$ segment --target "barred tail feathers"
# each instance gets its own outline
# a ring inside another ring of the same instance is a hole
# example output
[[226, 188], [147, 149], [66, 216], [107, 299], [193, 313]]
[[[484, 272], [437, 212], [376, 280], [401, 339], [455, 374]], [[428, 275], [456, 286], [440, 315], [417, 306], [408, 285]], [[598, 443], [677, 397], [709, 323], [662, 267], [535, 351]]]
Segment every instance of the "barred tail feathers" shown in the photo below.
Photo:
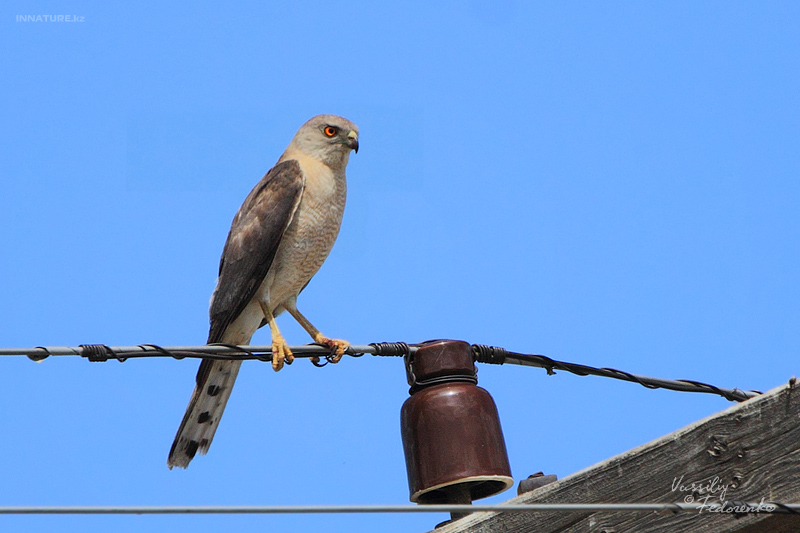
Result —
[[218, 361], [207, 359], [202, 361], [197, 376], [197, 383], [169, 454], [168, 463], [169, 468], [177, 467], [186, 468], [196, 453], [205, 454], [210, 445], [232, 391], [242, 361]]
[[[170, 469], [174, 467], [186, 468], [197, 453], [205, 454], [208, 450], [220, 421], [231, 393], [241, 365], [241, 361], [227, 361], [203, 359], [198, 370], [195, 389], [176, 435], [168, 456], [168, 465]], [[229, 327], [221, 336], [220, 342], [231, 344], [244, 345], [248, 344], [258, 324], [254, 323], [252, 328]], [[210, 337], [210, 343], [215, 341]]]

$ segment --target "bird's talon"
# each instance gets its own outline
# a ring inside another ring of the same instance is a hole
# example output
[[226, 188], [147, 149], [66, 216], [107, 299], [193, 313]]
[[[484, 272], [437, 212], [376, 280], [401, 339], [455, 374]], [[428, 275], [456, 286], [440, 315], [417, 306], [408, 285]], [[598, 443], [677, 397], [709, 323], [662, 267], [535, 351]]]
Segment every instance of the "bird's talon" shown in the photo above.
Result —
[[285, 342], [279, 342], [273, 342], [272, 349], [272, 364], [273, 370], [277, 372], [283, 368], [284, 363], [289, 364], [293, 363], [294, 357], [291, 351], [288, 347]]
[[326, 358], [330, 363], [338, 363], [342, 358], [346, 351], [349, 347], [350, 343], [344, 340], [328, 338], [320, 334], [315, 340], [319, 344], [321, 344], [327, 347], [331, 350], [331, 354], [327, 355]]

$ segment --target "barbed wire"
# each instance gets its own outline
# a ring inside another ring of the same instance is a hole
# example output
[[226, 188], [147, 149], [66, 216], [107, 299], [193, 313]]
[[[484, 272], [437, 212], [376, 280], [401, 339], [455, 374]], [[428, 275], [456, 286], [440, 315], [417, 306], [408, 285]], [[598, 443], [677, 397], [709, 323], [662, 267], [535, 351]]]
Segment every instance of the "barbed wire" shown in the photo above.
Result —
[[[0, 356], [26, 356], [38, 363], [51, 356], [81, 356], [93, 362], [104, 362], [112, 359], [123, 362], [131, 358], [154, 357], [170, 357], [175, 359], [198, 358], [225, 360], [250, 360], [271, 361], [272, 345], [249, 345], [213, 344], [194, 346], [170, 346], [164, 347], [154, 344], [142, 344], [130, 346], [111, 346], [100, 344], [88, 344], [75, 347], [40, 346], [32, 348], [0, 348]], [[501, 365], [505, 363], [543, 368], [550, 375], [555, 374], [555, 370], [562, 370], [581, 376], [593, 375], [636, 383], [651, 389], [665, 389], [686, 392], [713, 394], [721, 396], [730, 401], [744, 401], [759, 395], [761, 391], [724, 388], [692, 380], [672, 380], [639, 375], [611, 368], [598, 368], [586, 365], [555, 360], [543, 355], [513, 352], [500, 347], [473, 343], [472, 348], [476, 362]], [[345, 354], [355, 357], [366, 355], [398, 357], [413, 355], [419, 345], [402, 342], [384, 342], [365, 345], [350, 345]], [[328, 357], [332, 354], [328, 347], [314, 344], [289, 347], [297, 358]]]
[[763, 501], [759, 502], [725, 501], [718, 503], [610, 503], [582, 504], [558, 503], [530, 504], [471, 504], [373, 505], [320, 505], [268, 506], [0, 506], [0, 515], [19, 514], [123, 515], [134, 514], [300, 514], [385, 513], [423, 513], [526, 512], [566, 512], [570, 513], [605, 512], [664, 512], [676, 514], [684, 512], [701, 512], [731, 514], [737, 516], [760, 513], [800, 515], [800, 504]]

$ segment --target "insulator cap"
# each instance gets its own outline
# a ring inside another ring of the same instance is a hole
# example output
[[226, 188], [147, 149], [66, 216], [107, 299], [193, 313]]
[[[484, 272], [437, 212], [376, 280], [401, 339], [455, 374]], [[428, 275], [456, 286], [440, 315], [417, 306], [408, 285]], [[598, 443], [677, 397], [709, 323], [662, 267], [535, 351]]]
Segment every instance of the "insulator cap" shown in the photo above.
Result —
[[432, 341], [421, 346], [406, 361], [412, 396], [403, 405], [401, 413], [401, 429], [409, 483], [410, 501], [418, 503], [469, 503], [473, 500], [487, 497], [508, 489], [513, 484], [506, 450], [496, 406], [488, 391], [478, 387], [471, 346], [462, 341]]

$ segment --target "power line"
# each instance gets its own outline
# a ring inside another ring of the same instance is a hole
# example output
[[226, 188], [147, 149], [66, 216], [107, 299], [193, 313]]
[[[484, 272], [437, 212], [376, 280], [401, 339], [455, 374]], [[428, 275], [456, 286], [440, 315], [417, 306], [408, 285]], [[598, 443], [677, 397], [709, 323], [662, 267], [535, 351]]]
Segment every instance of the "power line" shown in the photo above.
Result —
[[[172, 346], [164, 347], [153, 344], [143, 344], [132, 346], [110, 346], [98, 344], [90, 344], [71, 347], [0, 348], [0, 356], [27, 356], [37, 362], [51, 356], [82, 356], [94, 362], [102, 362], [114, 359], [123, 362], [128, 359], [145, 357], [202, 358], [225, 360], [252, 360], [271, 361], [271, 345], [245, 345], [214, 344], [195, 346]], [[676, 391], [715, 394], [732, 401], [744, 401], [761, 394], [761, 391], [724, 388], [692, 380], [672, 380], [639, 375], [611, 368], [598, 368], [586, 365], [555, 360], [543, 355], [512, 352], [500, 347], [477, 344], [472, 344], [476, 362], [492, 364], [513, 364], [543, 368], [551, 375], [558, 369], [582, 376], [593, 375], [637, 383], [651, 389], [661, 388]], [[404, 356], [414, 354], [418, 345], [397, 342], [350, 346], [346, 353], [354, 357], [370, 354], [377, 356]], [[311, 344], [289, 347], [297, 358], [325, 357], [330, 355], [330, 350], [323, 346]]]
[[685, 392], [696, 392], [720, 395], [730, 401], [743, 401], [762, 394], [761, 391], [753, 390], [745, 391], [737, 388], [731, 389], [723, 388], [693, 380], [672, 380], [639, 375], [611, 368], [597, 368], [585, 365], [555, 360], [543, 355], [511, 352], [499, 347], [480, 345], [473, 345], [477, 361], [493, 364], [501, 364], [509, 362], [514, 364], [544, 368], [549, 375], [555, 374], [555, 369], [562, 370], [581, 376], [593, 375], [637, 383], [647, 388], [655, 389], [660, 388]]
[[739, 515], [760, 513], [775, 514], [800, 514], [800, 504], [789, 504], [777, 502], [759, 502], [725, 501], [718, 503], [624, 503], [570, 504], [566, 503], [552, 504], [476, 504], [472, 505], [456, 504], [404, 505], [310, 505], [280, 506], [6, 506], [0, 507], [0, 515], [19, 514], [125, 515], [202, 514], [334, 514], [389, 513], [455, 513], [492, 512], [566, 512], [570, 513], [613, 512], [678, 512], [719, 513]]

